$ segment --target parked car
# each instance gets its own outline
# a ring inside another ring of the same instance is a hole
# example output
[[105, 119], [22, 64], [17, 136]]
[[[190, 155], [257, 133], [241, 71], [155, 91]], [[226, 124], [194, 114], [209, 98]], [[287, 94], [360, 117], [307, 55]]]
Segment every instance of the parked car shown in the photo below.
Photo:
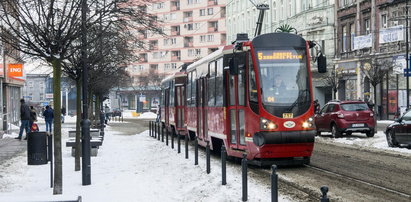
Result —
[[397, 119], [395, 119], [395, 121], [389, 125], [387, 127], [385, 131], [386, 136], [388, 145], [390, 147], [397, 147], [401, 145], [401, 144], [405, 144], [409, 146], [411, 146], [411, 111], [407, 111], [403, 116]]
[[368, 106], [366, 102], [360, 101], [337, 101], [329, 101], [315, 116], [315, 123], [317, 130], [317, 135], [319, 135], [323, 132], [331, 132], [333, 137], [341, 137], [343, 134], [350, 135], [354, 132], [358, 132], [365, 133], [369, 137], [373, 137], [375, 133], [376, 123], [374, 113]]

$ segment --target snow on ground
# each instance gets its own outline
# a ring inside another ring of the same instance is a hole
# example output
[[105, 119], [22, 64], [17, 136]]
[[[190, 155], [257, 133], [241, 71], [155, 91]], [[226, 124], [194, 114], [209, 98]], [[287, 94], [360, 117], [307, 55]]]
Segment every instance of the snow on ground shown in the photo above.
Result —
[[369, 138], [363, 133], [354, 133], [350, 136], [345, 135], [340, 138], [332, 138], [331, 133], [328, 133], [322, 132], [320, 137], [317, 136], [315, 141], [317, 142], [338, 143], [351, 145], [360, 148], [367, 148], [376, 149], [381, 151], [394, 152], [401, 153], [407, 155], [411, 154], [411, 149], [405, 148], [406, 147], [400, 148], [392, 148], [388, 146], [385, 133], [382, 131], [378, 131], [375, 135], [374, 137]]
[[139, 117], [136, 118], [143, 119], [153, 119], [157, 118], [157, 114], [156, 114], [152, 112], [144, 112], [146, 113], [142, 113]]
[[[189, 154], [191, 159], [185, 159], [184, 151], [179, 154], [168, 146], [150, 137], [147, 131], [132, 136], [124, 135], [111, 129], [108, 125], [103, 146], [99, 148], [98, 157], [91, 157], [91, 185], [82, 187], [81, 172], [74, 172], [74, 158], [70, 156], [71, 149], [64, 146], [67, 135], [63, 136], [63, 196], [53, 196], [50, 186], [50, 165], [27, 166], [26, 154], [12, 159], [0, 167], [0, 201], [27, 201], [73, 200], [82, 195], [83, 201], [179, 201], [241, 201], [241, 167], [237, 165], [233, 166], [227, 165], [227, 186], [221, 186], [221, 166], [219, 160], [211, 161], [211, 173], [206, 175], [205, 155], [203, 151], [199, 151], [199, 166], [194, 166], [193, 149]], [[271, 194], [269, 185], [263, 185], [249, 178], [248, 185], [248, 195], [249, 201], [270, 201]], [[293, 201], [289, 199], [280, 198], [280, 201]]]

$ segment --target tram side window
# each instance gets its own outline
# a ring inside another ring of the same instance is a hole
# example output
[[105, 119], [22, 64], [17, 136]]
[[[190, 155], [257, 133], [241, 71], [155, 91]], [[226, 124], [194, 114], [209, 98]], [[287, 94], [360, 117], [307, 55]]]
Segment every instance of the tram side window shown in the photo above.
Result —
[[223, 60], [224, 59], [220, 58], [217, 60], [216, 67], [216, 106], [218, 106], [222, 107], [223, 105], [224, 88], [222, 87], [224, 86], [223, 81]]
[[192, 86], [191, 103], [191, 106], [195, 106], [196, 104], [196, 91], [197, 87], [196, 82], [196, 71], [193, 71], [192, 74], [192, 78], [191, 82]]
[[174, 81], [172, 81], [170, 87], [170, 106], [174, 106]]
[[215, 79], [216, 74], [215, 67], [215, 61], [213, 61], [209, 63], [209, 70], [208, 87], [208, 106], [214, 106], [215, 104], [215, 85], [216, 77]]
[[161, 106], [164, 106], [165, 102], [164, 104], [165, 98], [165, 92], [164, 85], [161, 92], [161, 99], [160, 100]]
[[258, 97], [257, 88], [255, 72], [253, 66], [251, 55], [250, 53], [249, 58], [249, 87], [250, 101], [254, 102], [258, 102]]
[[244, 106], [245, 104], [245, 82], [246, 84], [245, 77], [245, 70], [243, 65], [242, 69], [240, 65], [239, 67], [238, 82], [238, 104]]
[[192, 77], [192, 73], [191, 71], [188, 75], [187, 83], [186, 96], [187, 101], [187, 105], [191, 105], [191, 92], [192, 94], [191, 89], [192, 85], [191, 84]]

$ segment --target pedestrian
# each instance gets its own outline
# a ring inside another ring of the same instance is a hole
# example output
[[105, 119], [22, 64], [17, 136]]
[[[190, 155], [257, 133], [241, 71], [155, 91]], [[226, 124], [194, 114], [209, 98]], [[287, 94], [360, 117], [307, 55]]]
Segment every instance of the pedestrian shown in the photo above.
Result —
[[21, 103], [20, 110], [20, 114], [21, 122], [19, 135], [14, 139], [18, 139], [21, 140], [24, 129], [26, 130], [26, 137], [23, 139], [26, 140], [27, 140], [28, 135], [30, 131], [29, 121], [30, 119], [30, 110], [28, 105], [26, 104], [24, 99], [21, 99], [20, 102]]
[[66, 119], [64, 119], [66, 115], [66, 108], [63, 106], [61, 109], [61, 115], [62, 123], [64, 123], [64, 120]]
[[156, 113], [157, 115], [156, 122], [159, 122], [161, 117], [161, 109], [160, 105], [157, 105]]
[[33, 106], [30, 106], [30, 116], [29, 127], [31, 128], [34, 122], [37, 121], [37, 115], [36, 111]]
[[47, 109], [43, 112], [43, 116], [45, 120], [46, 124], [46, 131], [51, 133], [52, 131], [52, 124], [54, 116], [54, 115], [53, 111], [50, 106], [47, 105], [46, 108]]
[[320, 109], [320, 105], [317, 99], [314, 101], [314, 107], [315, 113], [319, 113]]
[[110, 109], [106, 103], [104, 108], [105, 118], [105, 124], [108, 124], [108, 122], [110, 119]]
[[44, 119], [43, 112], [44, 114], [45, 108], [46, 107], [42, 107], [41, 111], [40, 116], [43, 116]]

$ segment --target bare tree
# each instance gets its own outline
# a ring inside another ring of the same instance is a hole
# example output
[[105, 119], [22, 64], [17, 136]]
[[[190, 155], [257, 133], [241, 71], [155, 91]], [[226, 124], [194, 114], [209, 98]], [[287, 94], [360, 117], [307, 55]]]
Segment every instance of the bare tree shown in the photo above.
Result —
[[396, 64], [391, 61], [386, 60], [380, 61], [376, 61], [376, 60], [372, 58], [368, 60], [365, 60], [369, 62], [364, 62], [361, 66], [360, 68], [362, 73], [367, 77], [368, 77], [370, 83], [373, 87], [374, 91], [374, 103], [376, 103], [377, 97], [376, 93], [377, 85], [382, 83], [388, 71], [392, 70], [395, 66], [395, 65]]
[[[82, 34], [81, 29], [81, 0], [1, 0], [0, 3], [0, 26], [3, 30], [0, 34], [0, 38], [2, 42], [21, 52], [30, 56], [40, 58], [52, 65], [53, 69], [53, 88], [55, 113], [54, 126], [54, 144], [55, 148], [54, 153], [55, 160], [54, 173], [55, 173], [53, 194], [62, 194], [62, 164], [61, 141], [61, 88], [60, 84], [62, 71], [62, 62], [78, 51], [83, 44], [79, 43]], [[144, 0], [138, 1], [138, 5], [133, 1], [123, 0], [120, 6], [116, 0], [88, 0], [89, 10], [86, 25], [101, 24], [105, 27], [115, 23], [124, 30], [141, 29], [149, 28], [156, 20], [156, 18], [147, 14], [145, 10], [139, 7]], [[89, 39], [90, 42], [97, 40], [99, 35]]]
[[339, 86], [339, 81], [342, 77], [342, 74], [338, 73], [335, 69], [330, 70], [332, 71], [327, 71], [329, 72], [327, 76], [323, 77], [322, 81], [325, 86], [330, 86], [332, 89], [333, 94], [333, 98], [336, 98], [336, 94], [338, 90]]

